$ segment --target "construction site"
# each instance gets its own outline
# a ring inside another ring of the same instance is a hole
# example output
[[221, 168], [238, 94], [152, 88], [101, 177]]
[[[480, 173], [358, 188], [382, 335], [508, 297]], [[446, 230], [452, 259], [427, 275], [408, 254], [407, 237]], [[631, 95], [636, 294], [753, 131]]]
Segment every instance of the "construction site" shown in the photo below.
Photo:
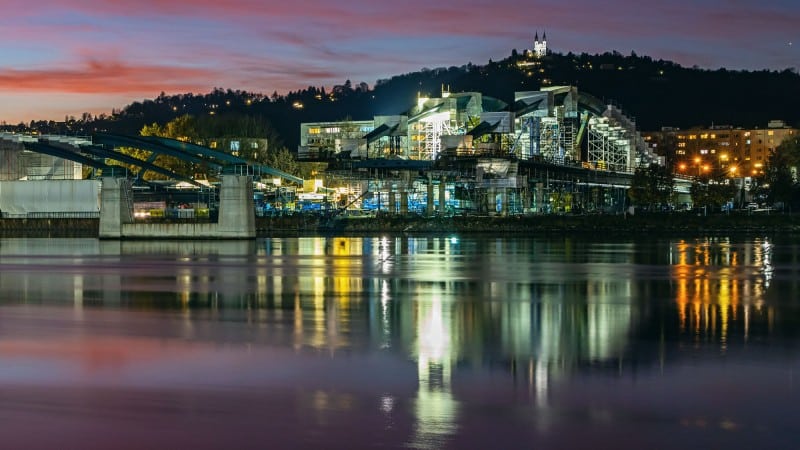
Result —
[[[568, 85], [515, 93], [513, 105], [475, 92], [452, 93], [444, 86], [439, 97], [419, 96], [409, 110], [399, 115], [376, 116], [372, 120], [301, 124], [298, 161], [325, 163], [312, 179], [304, 179], [219, 149], [161, 137], [96, 134], [90, 137], [27, 135], [8, 133], [0, 134], [0, 214], [5, 218], [40, 218], [91, 219], [101, 217], [101, 178], [126, 178], [118, 200], [130, 222], [169, 220], [215, 221], [219, 216], [220, 182], [223, 174], [250, 177], [251, 203], [254, 217], [310, 213], [335, 218], [381, 214], [411, 216], [500, 216], [575, 213], [621, 213], [627, 206], [626, 194], [635, 168], [662, 162], [648, 148], [637, 129], [635, 121], [620, 110]], [[157, 164], [163, 154], [208, 170], [203, 179], [183, 176]], [[688, 196], [688, 183], [676, 184], [679, 194]], [[130, 155], [130, 147], [147, 153], [145, 158]], [[162, 181], [147, 180], [146, 172], [157, 173]]]
[[516, 92], [512, 105], [476, 92], [452, 93], [444, 86], [440, 98], [420, 96], [406, 113], [392, 116], [376, 116], [373, 120], [301, 124], [299, 160], [327, 162], [323, 183], [330, 196], [324, 200], [349, 210], [381, 211], [393, 214], [454, 215], [500, 215], [587, 212], [620, 213], [626, 205], [625, 195], [635, 168], [663, 161], [649, 149], [636, 127], [635, 121], [613, 105], [606, 104], [572, 86], [555, 86], [536, 91]]

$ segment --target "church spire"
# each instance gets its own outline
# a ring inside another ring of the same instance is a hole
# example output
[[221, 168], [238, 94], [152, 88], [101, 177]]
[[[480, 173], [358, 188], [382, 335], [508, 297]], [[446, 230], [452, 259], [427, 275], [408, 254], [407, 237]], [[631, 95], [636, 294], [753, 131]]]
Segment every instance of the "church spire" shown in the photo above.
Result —
[[532, 52], [533, 56], [540, 57], [546, 56], [547, 52], [546, 31], [543, 33], [541, 42], [539, 39], [538, 32], [538, 29], [535, 34], [534, 45]]

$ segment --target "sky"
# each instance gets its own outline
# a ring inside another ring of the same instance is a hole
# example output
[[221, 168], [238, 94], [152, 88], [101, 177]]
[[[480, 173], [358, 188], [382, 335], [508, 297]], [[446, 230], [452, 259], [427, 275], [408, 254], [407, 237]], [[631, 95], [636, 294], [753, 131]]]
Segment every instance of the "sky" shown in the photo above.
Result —
[[574, 0], [338, 0], [0, 0], [0, 122], [15, 123], [33, 120], [63, 120], [66, 115], [96, 114], [166, 93], [205, 93], [216, 87], [272, 94], [300, 89], [363, 81], [371, 86], [379, 79], [427, 68], [481, 64], [509, 56], [512, 49], [532, 49], [533, 33], [547, 31], [548, 48], [556, 52], [599, 53], [613, 50], [675, 61], [681, 65], [708, 68], [783, 70], [800, 66], [800, 1], [794, 0]]

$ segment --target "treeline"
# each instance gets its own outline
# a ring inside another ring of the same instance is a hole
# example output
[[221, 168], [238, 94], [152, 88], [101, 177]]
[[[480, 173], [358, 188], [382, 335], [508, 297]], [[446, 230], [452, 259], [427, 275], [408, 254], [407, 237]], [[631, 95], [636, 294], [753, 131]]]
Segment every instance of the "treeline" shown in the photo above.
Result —
[[451, 92], [477, 91], [512, 104], [515, 91], [536, 90], [549, 85], [576, 85], [579, 89], [620, 107], [630, 116], [635, 118], [641, 130], [654, 130], [666, 126], [685, 128], [715, 124], [748, 127], [764, 127], [770, 119], [781, 119], [794, 126], [800, 125], [800, 111], [791, 100], [800, 98], [800, 76], [792, 69], [780, 71], [759, 71], [709, 70], [683, 67], [673, 62], [611, 52], [597, 55], [581, 54], [551, 54], [538, 61], [538, 65], [518, 65], [529, 61], [524, 53], [514, 50], [509, 57], [482, 65], [471, 64], [422, 70], [377, 81], [372, 88], [364, 82], [353, 83], [349, 80], [329, 89], [313, 86], [284, 94], [267, 94], [217, 88], [206, 94], [159, 95], [153, 99], [134, 102], [107, 115], [67, 117], [64, 122], [43, 121], [4, 127], [20, 131], [33, 129], [44, 133], [83, 134], [106, 132], [136, 134], [145, 126], [153, 123], [164, 124], [180, 116], [208, 117], [214, 120], [245, 116], [267, 123], [289, 150], [295, 150], [299, 140], [299, 123], [306, 122], [372, 119], [374, 115], [401, 114], [413, 105], [418, 94], [438, 96], [442, 86], [448, 86]]

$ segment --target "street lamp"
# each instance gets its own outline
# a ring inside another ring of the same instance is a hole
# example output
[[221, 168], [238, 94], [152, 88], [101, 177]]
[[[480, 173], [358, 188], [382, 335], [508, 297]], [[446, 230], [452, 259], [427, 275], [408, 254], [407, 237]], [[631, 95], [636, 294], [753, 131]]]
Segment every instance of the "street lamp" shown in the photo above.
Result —
[[698, 177], [702, 176], [701, 175], [702, 167], [701, 162], [702, 164], [702, 159], [699, 157], [695, 157], [694, 160], [695, 166], [697, 167], [698, 173]]

